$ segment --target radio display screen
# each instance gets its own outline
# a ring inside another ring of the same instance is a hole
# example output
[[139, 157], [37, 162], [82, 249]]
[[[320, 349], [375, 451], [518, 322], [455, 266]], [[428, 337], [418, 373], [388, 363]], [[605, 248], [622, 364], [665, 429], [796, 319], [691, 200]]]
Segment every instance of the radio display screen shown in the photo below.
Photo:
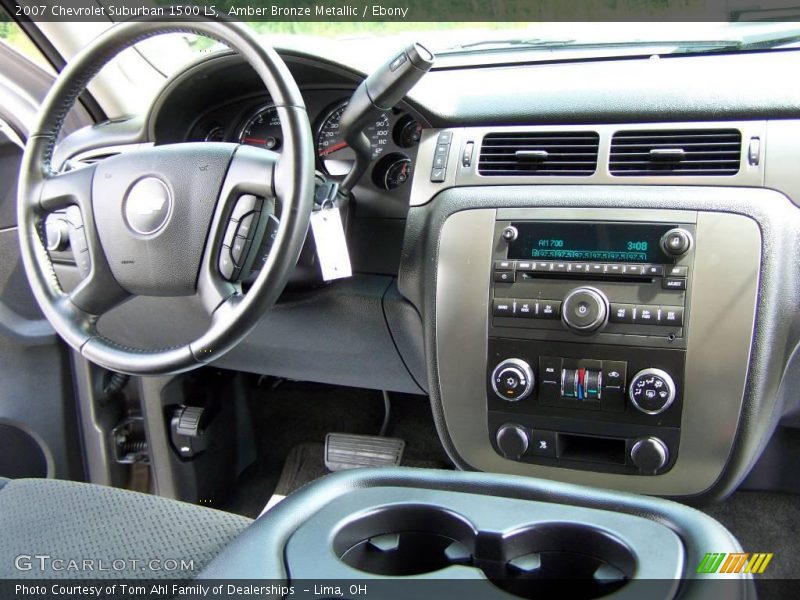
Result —
[[518, 229], [519, 236], [509, 245], [508, 258], [522, 260], [530, 259], [537, 260], [590, 261], [644, 263], [673, 263], [674, 259], [662, 251], [660, 244], [660, 238], [675, 225], [624, 223], [555, 222], [516, 222], [511, 224]]

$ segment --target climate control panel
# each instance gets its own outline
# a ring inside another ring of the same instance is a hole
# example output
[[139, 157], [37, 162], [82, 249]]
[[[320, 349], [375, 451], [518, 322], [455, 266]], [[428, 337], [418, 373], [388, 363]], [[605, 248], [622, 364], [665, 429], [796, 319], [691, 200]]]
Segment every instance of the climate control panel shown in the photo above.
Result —
[[647, 349], [591, 344], [558, 343], [519, 339], [490, 338], [487, 395], [489, 435], [495, 450], [507, 459], [571, 468], [626, 473], [634, 475], [656, 475], [666, 472], [673, 464], [679, 450], [682, 403], [681, 394], [685, 353], [679, 349]]

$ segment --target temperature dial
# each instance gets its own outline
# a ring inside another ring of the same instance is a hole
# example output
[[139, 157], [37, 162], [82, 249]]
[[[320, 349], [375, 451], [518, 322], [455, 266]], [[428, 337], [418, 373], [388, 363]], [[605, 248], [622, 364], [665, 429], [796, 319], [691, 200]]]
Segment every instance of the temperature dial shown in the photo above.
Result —
[[629, 398], [634, 407], [645, 414], [654, 415], [662, 413], [669, 408], [675, 399], [676, 391], [674, 382], [670, 375], [661, 369], [649, 368], [638, 372], [631, 381], [628, 391]]
[[530, 394], [534, 385], [534, 376], [530, 365], [522, 359], [511, 358], [502, 362], [493, 370], [491, 383], [492, 388], [496, 395], [505, 400], [514, 402], [522, 400]]

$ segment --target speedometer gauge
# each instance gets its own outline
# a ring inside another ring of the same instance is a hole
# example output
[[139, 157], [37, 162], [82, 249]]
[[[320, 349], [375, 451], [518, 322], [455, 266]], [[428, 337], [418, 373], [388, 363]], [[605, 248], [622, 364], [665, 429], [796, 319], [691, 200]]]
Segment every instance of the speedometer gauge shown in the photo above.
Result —
[[[327, 174], [334, 176], [343, 176], [349, 172], [355, 159], [355, 154], [344, 139], [340, 127], [340, 120], [349, 101], [344, 101], [336, 104], [326, 112], [318, 131], [317, 138], [317, 152], [320, 165]], [[372, 161], [382, 155], [389, 141], [390, 131], [390, 123], [387, 114], [381, 114], [379, 118], [363, 130], [370, 141], [372, 153], [371, 157]]]
[[275, 151], [280, 150], [282, 143], [282, 133], [280, 120], [275, 106], [267, 106], [260, 109], [248, 119], [240, 131], [238, 141], [241, 143], [260, 147]]

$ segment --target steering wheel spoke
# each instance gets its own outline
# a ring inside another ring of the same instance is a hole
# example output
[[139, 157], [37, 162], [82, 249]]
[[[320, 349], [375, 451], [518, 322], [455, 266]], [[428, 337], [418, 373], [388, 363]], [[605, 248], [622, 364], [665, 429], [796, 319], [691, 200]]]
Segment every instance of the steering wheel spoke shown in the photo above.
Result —
[[57, 174], [53, 174], [44, 178], [40, 184], [39, 205], [40, 209], [45, 212], [52, 212], [74, 206], [87, 207], [91, 197], [92, 182], [95, 170], [95, 165], [87, 165], [87, 166]]

